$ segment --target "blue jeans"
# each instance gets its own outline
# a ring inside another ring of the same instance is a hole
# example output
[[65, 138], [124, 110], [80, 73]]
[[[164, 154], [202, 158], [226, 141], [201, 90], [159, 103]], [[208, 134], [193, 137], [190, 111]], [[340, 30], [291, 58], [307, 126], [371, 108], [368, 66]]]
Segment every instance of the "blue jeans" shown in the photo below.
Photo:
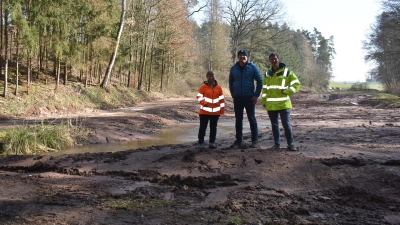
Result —
[[217, 131], [217, 126], [218, 120], [220, 116], [218, 115], [206, 115], [203, 114], [199, 115], [200, 119], [200, 123], [198, 135], [198, 142], [199, 144], [203, 144], [204, 142], [204, 138], [206, 134], [206, 130], [208, 126], [208, 121], [210, 121], [210, 130], [209, 143], [215, 143]]
[[275, 146], [276, 145], [280, 146], [280, 133], [278, 116], [280, 116], [282, 125], [284, 129], [287, 142], [288, 146], [293, 145], [294, 140], [293, 136], [292, 129], [290, 122], [290, 109], [283, 109], [285, 110], [272, 111], [268, 111], [268, 113], [271, 123]]
[[234, 109], [236, 121], [235, 123], [236, 135], [236, 141], [240, 143], [242, 142], [243, 136], [243, 121], [244, 109], [246, 109], [246, 112], [248, 120], [250, 125], [251, 133], [251, 137], [252, 141], [257, 141], [258, 139], [258, 130], [257, 121], [255, 115], [255, 106], [252, 102], [252, 100], [253, 96], [240, 96], [236, 97], [233, 97]]

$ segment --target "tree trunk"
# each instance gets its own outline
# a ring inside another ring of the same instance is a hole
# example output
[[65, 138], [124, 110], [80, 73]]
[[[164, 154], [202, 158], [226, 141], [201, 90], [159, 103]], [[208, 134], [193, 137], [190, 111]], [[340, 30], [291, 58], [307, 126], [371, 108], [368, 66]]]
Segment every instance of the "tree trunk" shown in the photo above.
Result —
[[45, 72], [47, 73], [49, 68], [48, 61], [49, 63], [49, 59], [48, 54], [49, 56], [48, 52], [48, 48], [46, 47], [44, 47], [45, 55], [45, 60], [46, 64], [45, 69], [46, 71]]
[[[130, 51], [129, 62], [128, 78], [127, 85], [128, 89], [129, 88], [131, 84], [132, 69], [132, 65], [133, 55], [132, 50]], [[132, 46], [132, 36], [130, 36], [130, 46]]]
[[[4, 25], [1, 21], [0, 26], [0, 52], [2, 52], [3, 48], [3, 33]], [[3, 18], [3, 7], [4, 1], [2, 0], [0, 0], [0, 18]], [[0, 72], [1, 70], [1, 62], [0, 64]]]
[[165, 51], [162, 51], [162, 55], [161, 60], [162, 58], [161, 65], [161, 71], [160, 86], [160, 91], [164, 90], [163, 89], [163, 85], [165, 73], [166, 64], [165, 61]]
[[[4, 27], [4, 26], [3, 22], [1, 22], [0, 23], [0, 57], [1, 59], [1, 57], [3, 50], [4, 45], [3, 44], [3, 37], [4, 31], [3, 33]], [[3, 7], [4, 1], [2, 0], [0, 0], [0, 17], [1, 21], [4, 20], [2, 19], [3, 17]], [[0, 59], [0, 76], [1, 76], [2, 72], [2, 64]]]
[[156, 36], [156, 32], [153, 32], [151, 46], [150, 50], [151, 49], [149, 68], [150, 67], [148, 82], [147, 89], [148, 93], [149, 92], [151, 91], [152, 75], [153, 68], [152, 64], [153, 66], [154, 50], [154, 40]]
[[41, 43], [42, 39], [41, 35], [39, 35], [39, 47], [38, 62], [38, 72], [40, 72], [42, 68], [43, 55], [44, 55], [43, 51], [44, 48]]
[[14, 94], [16, 95], [18, 94], [19, 82], [19, 39], [17, 36], [16, 41], [16, 85]]
[[28, 58], [27, 56], [27, 65], [28, 63], [27, 70], [27, 93], [29, 96], [29, 91], [31, 80], [31, 68], [30, 64], [31, 62], [31, 51], [29, 48], [27, 51]]
[[122, 86], [123, 84], [122, 80], [123, 82], [122, 73], [122, 67], [120, 64], [118, 71], [119, 82], [120, 84], [118, 85]]
[[56, 67], [56, 87], [55, 89], [57, 90], [59, 86], [60, 80], [61, 66], [61, 62], [60, 58], [57, 58], [56, 61], [57, 62]]
[[64, 85], [67, 85], [68, 78], [67, 69], [68, 65], [66, 61], [64, 64]]
[[89, 47], [87, 47], [85, 52], [84, 54], [85, 70], [85, 78], [84, 87], [86, 88], [88, 85], [88, 66], [89, 62], [88, 64], [89, 58], [88, 56], [89, 52], [88, 54], [89, 50]]
[[147, 31], [143, 34], [142, 40], [141, 47], [142, 45], [141, 50], [142, 54], [141, 54], [139, 66], [139, 75], [138, 90], [141, 90], [143, 83], [143, 81], [146, 81], [146, 69], [147, 51], [148, 46], [147, 43], [147, 38], [149, 35], [149, 23], [150, 23], [149, 21], [145, 30]]
[[4, 30], [5, 42], [5, 57], [4, 74], [4, 88], [3, 97], [6, 98], [7, 96], [8, 77], [8, 59], [9, 61], [8, 51], [9, 47], [8, 46], [8, 25], [7, 27], [8, 21], [8, 11], [9, 10], [5, 9], [4, 16], [4, 20], [5, 26]]
[[120, 39], [122, 34], [124, 23], [126, 4], [126, 0], [122, 0], [122, 6], [121, 11], [120, 24], [117, 38], [114, 51], [108, 67], [104, 78], [102, 83], [101, 86], [104, 89], [106, 89], [109, 82], [111, 76], [111, 72], [113, 68], [118, 51]]

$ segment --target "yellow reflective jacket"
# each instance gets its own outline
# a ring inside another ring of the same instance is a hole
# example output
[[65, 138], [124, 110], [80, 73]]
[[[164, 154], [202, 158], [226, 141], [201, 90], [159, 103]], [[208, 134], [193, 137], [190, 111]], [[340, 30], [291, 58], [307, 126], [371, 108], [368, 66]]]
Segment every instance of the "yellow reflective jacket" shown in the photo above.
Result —
[[291, 109], [292, 107], [290, 96], [294, 94], [299, 91], [300, 87], [300, 83], [296, 75], [291, 71], [287, 69], [285, 63], [280, 63], [280, 67], [277, 71], [273, 72], [272, 65], [263, 77], [262, 100], [262, 105], [265, 106], [267, 111], [274, 111], [287, 109]]

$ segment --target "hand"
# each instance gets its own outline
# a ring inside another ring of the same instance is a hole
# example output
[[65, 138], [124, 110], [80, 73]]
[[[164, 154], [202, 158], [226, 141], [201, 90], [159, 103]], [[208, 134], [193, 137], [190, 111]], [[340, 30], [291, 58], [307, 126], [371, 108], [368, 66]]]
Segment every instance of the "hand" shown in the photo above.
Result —
[[258, 97], [254, 96], [253, 97], [251, 100], [254, 105], [257, 103]]

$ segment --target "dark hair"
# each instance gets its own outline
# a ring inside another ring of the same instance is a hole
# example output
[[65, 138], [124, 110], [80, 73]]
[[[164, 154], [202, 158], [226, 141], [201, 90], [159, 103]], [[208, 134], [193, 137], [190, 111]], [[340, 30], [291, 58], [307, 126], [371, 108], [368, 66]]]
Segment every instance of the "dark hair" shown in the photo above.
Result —
[[277, 56], [275, 57], [279, 58], [279, 54], [275, 52], [273, 52], [269, 54], [269, 59], [274, 56]]
[[213, 71], [211, 70], [209, 70], [206, 74], [206, 75], [211, 74], [211, 75], [215, 75]]

